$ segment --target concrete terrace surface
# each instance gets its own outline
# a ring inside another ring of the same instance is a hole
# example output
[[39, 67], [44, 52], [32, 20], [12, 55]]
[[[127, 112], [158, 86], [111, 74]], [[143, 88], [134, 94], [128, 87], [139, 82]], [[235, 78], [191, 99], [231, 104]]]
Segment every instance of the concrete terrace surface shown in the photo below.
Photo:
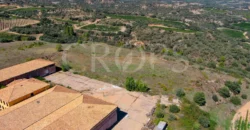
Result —
[[82, 92], [83, 94], [87, 94], [99, 99], [112, 103], [118, 106], [123, 112], [127, 113], [118, 124], [114, 126], [113, 130], [138, 130], [142, 128], [149, 120], [150, 118], [147, 116], [152, 110], [155, 106], [160, 97], [158, 96], [152, 96], [145, 94], [137, 92], [130, 92], [120, 87], [107, 83], [103, 82], [83, 76], [73, 74], [69, 72], [60, 72], [44, 77], [51, 82], [63, 85], [67, 87], [68, 86], [75, 90]]

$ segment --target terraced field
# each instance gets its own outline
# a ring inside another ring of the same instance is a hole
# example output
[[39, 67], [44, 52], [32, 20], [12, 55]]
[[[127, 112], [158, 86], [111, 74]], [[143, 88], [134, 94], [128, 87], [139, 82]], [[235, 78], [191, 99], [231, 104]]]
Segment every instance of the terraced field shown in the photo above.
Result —
[[20, 41], [31, 41], [36, 40], [36, 38], [32, 36], [20, 35], [13, 34], [7, 33], [3, 32], [5, 33], [0, 33], [0, 42], [5, 42]]
[[5, 31], [13, 27], [18, 26], [24, 26], [28, 25], [35, 24], [39, 23], [39, 21], [30, 19], [14, 19], [8, 20], [4, 19], [0, 19], [0, 32], [3, 31]]
[[226, 35], [233, 38], [244, 38], [244, 35], [242, 31], [232, 29], [226, 28], [218, 28], [218, 30], [219, 30], [225, 34]]
[[60, 18], [55, 18], [56, 21], [61, 22], [66, 22], [70, 24], [79, 24], [79, 22], [74, 21], [70, 20], [58, 19]]
[[107, 16], [112, 18], [115, 19], [123, 19], [133, 21], [145, 21], [150, 23], [159, 24], [163, 24], [167, 26], [181, 27], [185, 27], [187, 26], [183, 23], [178, 21], [172, 21], [162, 20], [154, 18], [147, 17], [143, 16], [125, 15], [118, 15], [112, 14], [108, 14]]
[[197, 31], [190, 30], [186, 30], [177, 28], [173, 28], [160, 25], [149, 25], [149, 27], [153, 28], [157, 28], [166, 30], [167, 31], [171, 31], [185, 33], [193, 33]]
[[249, 31], [250, 33], [250, 23], [241, 23], [237, 24], [233, 24], [233, 26], [241, 28], [242, 30]]
[[102, 25], [91, 24], [86, 26], [85, 26], [80, 29], [84, 29], [89, 30], [104, 31], [113, 32], [121, 30], [120, 29], [120, 28], [116, 26], [112, 26]]

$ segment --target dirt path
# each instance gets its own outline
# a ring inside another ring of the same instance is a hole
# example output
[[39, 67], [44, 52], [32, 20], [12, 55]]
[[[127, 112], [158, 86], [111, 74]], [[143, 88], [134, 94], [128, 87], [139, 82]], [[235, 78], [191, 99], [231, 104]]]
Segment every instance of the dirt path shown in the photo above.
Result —
[[165, 26], [161, 24], [150, 24], [147, 26], [152, 27], [156, 27], [169, 28], [173, 28], [171, 27]]
[[76, 30], [82, 29], [80, 28], [83, 26], [77, 26], [77, 24], [73, 24], [73, 28]]
[[36, 40], [40, 40], [40, 37], [44, 35], [42, 34], [37, 34], [35, 35], [36, 39]]
[[[241, 116], [244, 120], [246, 118], [247, 112], [248, 110], [250, 113], [250, 102], [247, 103], [239, 109], [237, 110], [236, 114], [235, 114], [233, 119], [232, 122], [233, 126], [232, 124], [233, 129], [235, 124], [234, 123], [238, 120], [239, 120]], [[249, 117], [248, 115], [249, 119], [247, 120], [250, 120], [250, 115]]]
[[86, 26], [93, 24], [97, 24], [97, 22], [98, 22], [102, 19], [97, 19], [93, 22], [91, 22], [90, 20], [83, 22], [86, 24], [84, 25], [76, 28], [80, 28], [79, 29]]
[[247, 35], [248, 32], [244, 32], [244, 35], [246, 39], [250, 39], [249, 38]]

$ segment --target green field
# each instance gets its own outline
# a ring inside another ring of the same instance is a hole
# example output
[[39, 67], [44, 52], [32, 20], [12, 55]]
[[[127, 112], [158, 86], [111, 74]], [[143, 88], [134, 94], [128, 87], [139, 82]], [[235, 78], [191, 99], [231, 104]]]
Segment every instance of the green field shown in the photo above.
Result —
[[250, 23], [240, 23], [238, 24], [233, 24], [233, 26], [239, 27], [243, 29], [241, 30], [250, 31]]
[[175, 28], [163, 27], [151, 26], [151, 28], [156, 28], [163, 29], [167, 31], [181, 32], [184, 33], [194, 33], [197, 31], [190, 30], [186, 30]]
[[162, 20], [159, 19], [146, 17], [142, 16], [126, 15], [122, 15], [108, 14], [107, 16], [112, 18], [115, 19], [122, 19], [134, 21], [143, 21], [156, 24], [163, 24], [167, 26], [183, 27], [187, 26], [184, 23], [176, 21], [172, 21]]
[[210, 12], [213, 13], [224, 14], [228, 11], [227, 10], [214, 8], [205, 8], [205, 10]]
[[30, 41], [35, 40], [35, 37], [30, 36], [18, 35], [6, 33], [0, 33], [0, 42], [5, 42], [20, 41]]
[[226, 35], [233, 38], [244, 38], [243, 32], [238, 30], [236, 30], [225, 28], [220, 28], [219, 30], [225, 34]]
[[57, 18], [54, 19], [57, 21], [62, 22], [66, 22], [70, 24], [79, 24], [79, 22], [74, 21], [70, 20], [66, 20]]
[[15, 11], [19, 12], [20, 11], [30, 11], [41, 10], [45, 10], [45, 11], [49, 9], [50, 9], [52, 8], [42, 7], [44, 8], [36, 7], [31, 7], [27, 8], [19, 8], [11, 11], [17, 12]]
[[85, 26], [80, 29], [84, 29], [89, 30], [104, 31], [113, 32], [121, 30], [120, 29], [120, 28], [116, 26], [112, 26], [102, 25], [91, 24], [86, 26]]

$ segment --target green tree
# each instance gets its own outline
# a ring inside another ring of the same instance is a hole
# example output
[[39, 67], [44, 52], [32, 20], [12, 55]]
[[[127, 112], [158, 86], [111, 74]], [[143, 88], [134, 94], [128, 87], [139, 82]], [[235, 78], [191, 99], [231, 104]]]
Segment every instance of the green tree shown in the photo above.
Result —
[[127, 77], [125, 85], [127, 90], [130, 91], [136, 90], [135, 89], [135, 81], [133, 77]]
[[224, 87], [219, 89], [218, 90], [219, 95], [223, 97], [224, 98], [229, 98], [231, 96], [229, 91], [228, 88]]
[[82, 40], [80, 39], [78, 39], [77, 43], [80, 44], [82, 44]]
[[230, 102], [237, 106], [237, 105], [241, 105], [241, 99], [239, 97], [235, 96], [233, 97], [231, 97]]
[[193, 97], [194, 102], [201, 106], [204, 106], [206, 103], [205, 94], [202, 92], [197, 92], [196, 94], [195, 92], [194, 99]]
[[70, 70], [71, 68], [71, 67], [68, 63], [64, 62], [61, 64], [61, 69], [65, 72]]
[[145, 83], [144, 83], [140, 80], [134, 80], [134, 78], [132, 77], [127, 77], [125, 85], [127, 90], [130, 91], [134, 91], [145, 92], [149, 91], [149, 89]]
[[206, 116], [201, 116], [201, 118], [200, 116], [198, 120], [202, 127], [203, 126], [205, 128], [209, 128], [210, 126], [210, 122], [209, 118], [205, 117]]
[[183, 89], [181, 88], [179, 88], [176, 92], [176, 96], [181, 98], [185, 96], [185, 93]]
[[174, 54], [173, 50], [168, 50], [167, 54], [170, 56], [173, 56]]
[[216, 63], [212, 61], [210, 62], [206, 65], [210, 68], [211, 68], [215, 69], [216, 67]]
[[212, 97], [212, 99], [216, 102], [218, 102], [219, 101], [218, 96], [214, 94]]
[[223, 64], [226, 60], [225, 56], [221, 56], [219, 60], [219, 62], [223, 62]]
[[247, 95], [246, 94], [242, 94], [241, 97], [243, 99], [247, 99]]
[[233, 92], [235, 94], [240, 94], [241, 90], [241, 87], [240, 82], [236, 82], [226, 81], [225, 84], [225, 86], [229, 88], [231, 92]]
[[170, 105], [169, 110], [169, 112], [173, 113], [177, 113], [180, 112], [180, 108], [176, 105]]

